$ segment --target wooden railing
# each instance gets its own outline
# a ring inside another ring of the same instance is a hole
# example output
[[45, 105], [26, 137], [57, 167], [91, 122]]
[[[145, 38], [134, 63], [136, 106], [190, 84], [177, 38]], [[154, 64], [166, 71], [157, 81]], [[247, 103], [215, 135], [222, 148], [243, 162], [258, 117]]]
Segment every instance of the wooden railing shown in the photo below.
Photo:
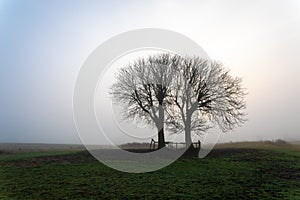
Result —
[[[165, 146], [170, 149], [177, 149], [184, 148], [186, 147], [186, 143], [182, 142], [165, 142]], [[158, 141], [156, 141], [153, 139], [151, 139], [150, 148], [150, 150], [154, 150], [158, 149]], [[195, 149], [201, 149], [201, 143], [199, 139], [198, 142], [195, 142], [191, 143]]]

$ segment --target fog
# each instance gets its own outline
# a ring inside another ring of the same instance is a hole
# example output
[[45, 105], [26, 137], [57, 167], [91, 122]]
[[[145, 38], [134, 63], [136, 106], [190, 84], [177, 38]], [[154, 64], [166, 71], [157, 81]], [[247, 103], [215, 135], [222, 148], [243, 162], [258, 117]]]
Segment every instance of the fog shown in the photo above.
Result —
[[[169, 29], [185, 35], [198, 43], [208, 54], [212, 59], [221, 61], [230, 69], [233, 75], [243, 77], [245, 87], [248, 91], [247, 104], [248, 121], [243, 126], [221, 136], [220, 142], [254, 140], [270, 140], [275, 139], [300, 140], [299, 132], [300, 94], [298, 77], [300, 73], [300, 5], [299, 1], [240, 1], [236, 0], [222, 1], [149, 1], [145, 2], [137, 1], [105, 1], [84, 3], [83, 1], [50, 1], [46, 2], [34, 1], [10, 1], [0, 0], [0, 128], [0, 142], [80, 143], [73, 119], [72, 108], [72, 94], [77, 75], [82, 65], [92, 51], [104, 41], [120, 33], [134, 29], [143, 28], [158, 28]], [[103, 115], [110, 114], [111, 110], [101, 106], [97, 107]], [[117, 143], [131, 141], [119, 135], [113, 140]], [[134, 56], [130, 56], [119, 61], [118, 67], [130, 61]], [[106, 124], [112, 131], [116, 130], [115, 124]]]

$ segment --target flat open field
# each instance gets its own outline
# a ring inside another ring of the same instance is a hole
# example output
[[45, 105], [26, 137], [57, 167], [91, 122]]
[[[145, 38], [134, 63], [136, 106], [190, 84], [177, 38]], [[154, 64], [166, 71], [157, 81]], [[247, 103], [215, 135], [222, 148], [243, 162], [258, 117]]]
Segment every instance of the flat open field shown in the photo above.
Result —
[[300, 199], [300, 153], [298, 145], [263, 143], [233, 143], [231, 144], [220, 144], [205, 159], [180, 159], [164, 169], [154, 172], [142, 174], [131, 174], [119, 172], [109, 168], [95, 160], [88, 152], [77, 149], [69, 149], [50, 151], [13, 153], [1, 152], [0, 157], [0, 199]]

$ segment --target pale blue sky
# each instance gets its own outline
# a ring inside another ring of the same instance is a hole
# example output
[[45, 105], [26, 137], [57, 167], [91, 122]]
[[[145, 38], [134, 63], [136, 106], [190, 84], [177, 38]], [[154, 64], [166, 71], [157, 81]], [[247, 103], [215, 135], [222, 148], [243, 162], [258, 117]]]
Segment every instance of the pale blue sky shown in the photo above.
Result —
[[89, 54], [104, 41], [117, 34], [134, 29], [149, 27], [170, 29], [186, 35], [201, 45], [211, 58], [219, 60], [226, 64], [231, 69], [233, 74], [244, 77], [245, 86], [249, 92], [247, 99], [248, 104], [249, 122], [235, 131], [221, 137], [222, 141], [274, 139], [279, 138], [300, 140], [299, 131], [300, 94], [298, 77], [300, 73], [300, 3], [296, 0], [266, 0], [242, 1], [238, 0], [218, 1], [174, 1], [168, 0], [140, 1], [25, 1], [0, 0], [0, 142], [38, 142], [61, 143], [79, 143], [72, 116], [72, 94], [74, 82], [82, 64]]

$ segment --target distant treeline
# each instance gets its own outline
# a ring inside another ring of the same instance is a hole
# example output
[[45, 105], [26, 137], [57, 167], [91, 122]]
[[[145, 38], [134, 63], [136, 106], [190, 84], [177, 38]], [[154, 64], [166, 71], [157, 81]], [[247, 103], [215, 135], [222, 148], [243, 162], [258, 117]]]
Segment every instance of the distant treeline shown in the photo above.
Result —
[[[225, 145], [225, 146], [229, 145], [230, 146], [234, 146], [238, 147], [242, 145], [253, 145], [257, 144], [260, 145], [264, 144], [268, 145], [290, 145], [290, 143], [284, 140], [280, 139], [277, 139], [275, 140], [254, 141], [248, 141], [236, 142], [232, 142], [216, 144], [216, 147], [220, 146], [221, 147]], [[120, 145], [119, 147], [123, 149], [147, 149], [150, 147], [150, 143], [145, 143], [131, 142], [133, 143], [128, 143]]]
[[50, 151], [57, 151], [76, 150], [84, 150], [84, 146], [80, 144], [52, 144], [34, 143], [0, 143], [0, 156], [1, 154], [12, 153], [33, 152]]
[[150, 143], [145, 143], [131, 142], [133, 143], [128, 143], [120, 145], [120, 148], [125, 149], [149, 149], [150, 145]]

